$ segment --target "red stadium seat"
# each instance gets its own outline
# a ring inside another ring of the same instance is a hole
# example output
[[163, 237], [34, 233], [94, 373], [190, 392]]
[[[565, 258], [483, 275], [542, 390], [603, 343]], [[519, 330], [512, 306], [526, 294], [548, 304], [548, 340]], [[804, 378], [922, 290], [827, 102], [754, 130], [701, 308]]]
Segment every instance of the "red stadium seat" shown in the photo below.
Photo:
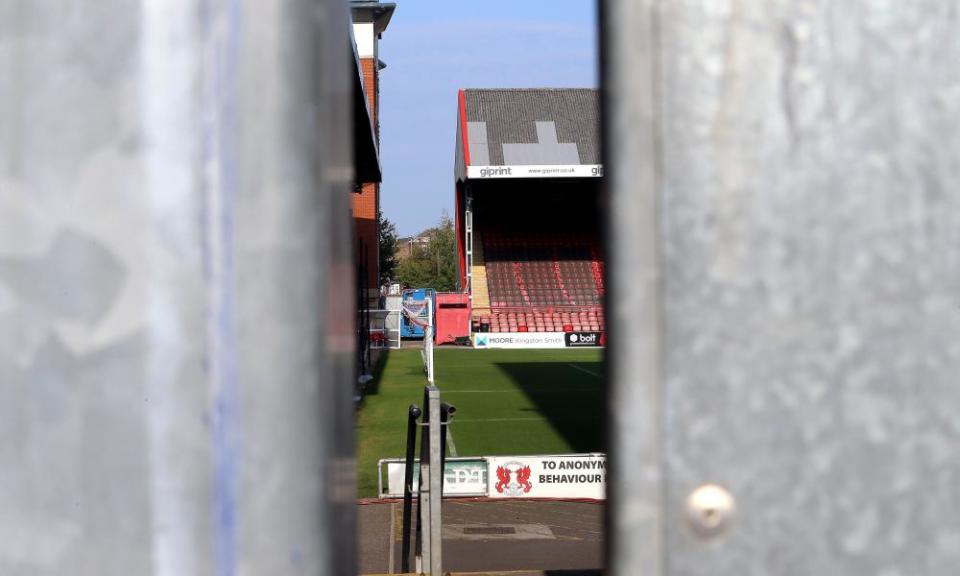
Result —
[[603, 290], [603, 265], [595, 235], [579, 232], [584, 226], [575, 224], [573, 233], [529, 231], [538, 226], [549, 225], [558, 230], [567, 227], [567, 221], [550, 215], [542, 217], [531, 212], [523, 215], [524, 220], [516, 220], [514, 229], [522, 229], [526, 232], [505, 232], [495, 229], [479, 229], [485, 253], [487, 285], [491, 310], [481, 316], [479, 326], [494, 332], [543, 332], [602, 331], [605, 326], [602, 306]]

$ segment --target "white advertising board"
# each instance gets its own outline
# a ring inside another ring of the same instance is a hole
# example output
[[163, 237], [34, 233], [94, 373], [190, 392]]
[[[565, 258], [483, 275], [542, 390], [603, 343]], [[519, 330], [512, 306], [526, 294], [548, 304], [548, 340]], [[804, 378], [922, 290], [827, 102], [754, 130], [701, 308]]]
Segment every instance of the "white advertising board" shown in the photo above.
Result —
[[[466, 496], [484, 496], [488, 493], [487, 482], [488, 467], [485, 458], [448, 458], [445, 463], [445, 469], [443, 491], [443, 497]], [[390, 498], [403, 496], [403, 487], [405, 463], [401, 458], [381, 461], [386, 467], [386, 484], [381, 486], [380, 497]], [[419, 466], [415, 465], [413, 485], [415, 493], [419, 483]]]
[[599, 178], [603, 176], [603, 165], [511, 165], [509, 166], [468, 166], [466, 176], [470, 179], [539, 178]]
[[556, 348], [562, 348], [566, 347], [564, 332], [519, 332], [515, 333], [503, 332], [488, 332], [486, 333], [473, 333], [474, 348], [480, 349], [489, 348], [529, 348], [533, 349]]
[[602, 454], [583, 454], [579, 455], [487, 457], [489, 469], [488, 496], [492, 498], [569, 498], [606, 499], [606, 457]]

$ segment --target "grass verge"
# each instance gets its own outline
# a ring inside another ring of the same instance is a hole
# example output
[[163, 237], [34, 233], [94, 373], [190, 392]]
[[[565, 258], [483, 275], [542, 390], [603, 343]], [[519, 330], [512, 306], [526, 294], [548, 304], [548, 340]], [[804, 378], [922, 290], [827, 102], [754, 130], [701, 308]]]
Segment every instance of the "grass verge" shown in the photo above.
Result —
[[[435, 351], [435, 377], [443, 399], [458, 408], [450, 430], [458, 456], [473, 456], [575, 453], [603, 451], [602, 426], [603, 402], [602, 349], [557, 350], [482, 350], [441, 348]], [[376, 465], [380, 458], [404, 457], [407, 406], [412, 403], [421, 405], [425, 381], [419, 349], [392, 350], [382, 359], [383, 365], [359, 411], [357, 421], [358, 493], [360, 497], [375, 497], [377, 488]]]

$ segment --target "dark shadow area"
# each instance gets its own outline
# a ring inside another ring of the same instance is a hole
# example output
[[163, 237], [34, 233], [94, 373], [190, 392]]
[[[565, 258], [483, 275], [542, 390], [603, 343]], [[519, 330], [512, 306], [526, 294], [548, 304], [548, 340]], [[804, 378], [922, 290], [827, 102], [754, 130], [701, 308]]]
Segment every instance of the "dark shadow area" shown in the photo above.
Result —
[[373, 378], [364, 385], [362, 392], [362, 398], [360, 404], [362, 406], [364, 399], [369, 395], [377, 395], [382, 376], [391, 349], [385, 348], [379, 351], [379, 352], [372, 371]]
[[545, 417], [576, 453], [605, 452], [604, 429], [603, 419], [605, 410], [604, 362], [568, 362], [497, 363], [497, 365], [531, 401], [536, 407], [525, 411], [533, 411]]
[[547, 570], [543, 572], [544, 576], [599, 576], [603, 574], [603, 570], [579, 570], [576, 569], [572, 570]]

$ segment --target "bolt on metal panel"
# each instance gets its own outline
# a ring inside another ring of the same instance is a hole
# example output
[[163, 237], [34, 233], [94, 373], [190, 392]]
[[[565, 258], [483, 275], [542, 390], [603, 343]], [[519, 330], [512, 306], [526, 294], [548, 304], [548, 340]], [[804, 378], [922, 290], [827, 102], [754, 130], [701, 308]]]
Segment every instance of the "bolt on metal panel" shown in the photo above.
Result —
[[0, 434], [6, 441], [0, 457], [0, 572], [15, 574], [353, 574], [353, 468], [351, 391], [353, 307], [349, 258], [349, 83], [346, 9], [339, 2], [214, 0], [201, 4], [106, 0], [81, 7], [24, 0], [6, 3], [0, 28], [0, 250]]
[[[613, 218], [612, 372], [615, 404], [613, 436], [612, 569], [622, 574], [777, 574], [949, 574], [960, 558], [960, 517], [945, 512], [956, 508], [960, 461], [951, 456], [960, 439], [955, 416], [960, 409], [960, 326], [956, 289], [960, 282], [960, 171], [960, 41], [960, 20], [949, 2], [638, 2], [623, 0], [606, 3], [608, 172]], [[716, 537], [704, 538], [684, 519], [684, 503], [701, 484], [717, 484], [736, 501], [737, 516]]]

